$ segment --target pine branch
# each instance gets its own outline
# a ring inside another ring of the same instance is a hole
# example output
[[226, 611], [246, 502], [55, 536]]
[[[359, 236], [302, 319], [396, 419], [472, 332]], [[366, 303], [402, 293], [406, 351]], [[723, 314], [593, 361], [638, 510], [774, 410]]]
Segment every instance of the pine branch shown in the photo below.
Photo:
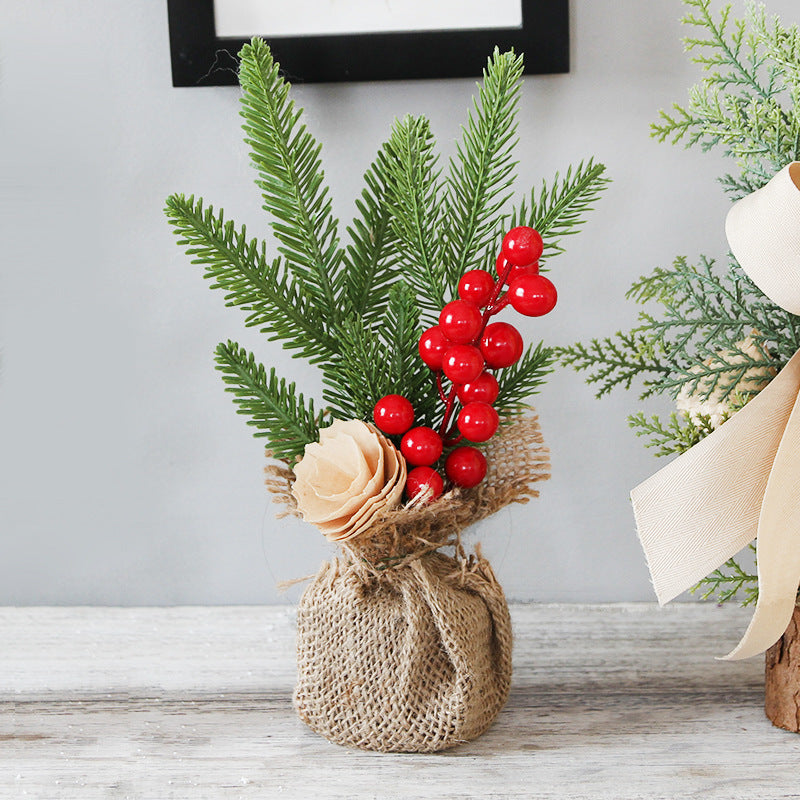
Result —
[[418, 343], [422, 331], [419, 324], [420, 313], [416, 305], [415, 291], [402, 280], [391, 287], [384, 325], [378, 330], [386, 355], [384, 361], [388, 369], [387, 382], [389, 392], [403, 395], [412, 402], [415, 412], [415, 424], [433, 425], [439, 405], [438, 395], [431, 371], [419, 356]]
[[364, 325], [362, 320], [354, 316], [343, 322], [339, 335], [340, 354], [327, 365], [323, 377], [325, 388], [323, 396], [335, 417], [343, 419], [370, 419], [377, 399], [390, 392], [389, 373], [387, 366], [387, 354], [377, 333]]
[[212, 281], [212, 287], [224, 290], [226, 305], [239, 307], [248, 313], [246, 324], [270, 335], [271, 340], [280, 340], [287, 349], [295, 349], [297, 356], [307, 358], [314, 362], [330, 358], [337, 350], [337, 340], [327, 333], [325, 321], [302, 286], [282, 269], [281, 259], [268, 260], [263, 242], [248, 240], [245, 226], [237, 231], [232, 221], [225, 221], [223, 210], [215, 214], [213, 207], [203, 208], [203, 201], [177, 194], [168, 197], [165, 211], [180, 244], [192, 258], [192, 263], [205, 265], [204, 277]]
[[[689, 264], [685, 258], [678, 257], [670, 269], [657, 268], [651, 275], [634, 282], [627, 296], [640, 303], [658, 302], [658, 314], [642, 312], [637, 326], [629, 332], [603, 339], [556, 349], [557, 359], [579, 371], [589, 371], [588, 383], [599, 383], [598, 397], [618, 386], [629, 389], [636, 378], [643, 378], [643, 398], [665, 392], [675, 396], [682, 387], [704, 399], [721, 389], [720, 400], [725, 400], [734, 392], [746, 391], [748, 381], [756, 381], [748, 372], [782, 367], [800, 346], [800, 318], [774, 306], [741, 271], [734, 260], [727, 274], [717, 275], [714, 260], [702, 257], [698, 266]], [[757, 357], [741, 348], [740, 343], [746, 337], [755, 341], [762, 353]]]
[[696, 422], [673, 412], [665, 424], [656, 414], [647, 418], [643, 412], [638, 412], [628, 417], [628, 424], [634, 431], [637, 437], [646, 437], [645, 447], [657, 449], [655, 455], [659, 457], [669, 456], [685, 452], [704, 438], [714, 430], [709, 417], [701, 414]]
[[613, 337], [591, 340], [588, 344], [578, 343], [565, 347], [557, 347], [553, 349], [555, 357], [561, 364], [572, 367], [577, 371], [590, 371], [586, 379], [588, 384], [598, 384], [596, 397], [600, 398], [617, 387], [630, 389], [634, 380], [643, 379], [644, 389], [641, 395], [642, 400], [655, 392], [659, 377], [664, 378], [671, 373], [671, 364], [659, 351], [653, 338], [636, 330], [627, 333], [619, 332]]
[[522, 57], [510, 52], [501, 54], [496, 47], [483, 72], [483, 82], [479, 86], [479, 94], [462, 132], [462, 139], [457, 145], [457, 154], [450, 161], [445, 200], [447, 227], [444, 233], [447, 268], [447, 284], [451, 295], [455, 296], [458, 281], [465, 271], [484, 266], [483, 252], [496, 240], [496, 218], [511, 195], [509, 188], [514, 181], [512, 155], [516, 142], [516, 119], [523, 66]]
[[227, 391], [233, 393], [238, 413], [249, 417], [247, 423], [257, 428], [256, 437], [267, 437], [269, 448], [276, 458], [291, 461], [302, 454], [306, 444], [317, 440], [323, 415], [315, 415], [313, 399], [306, 405], [304, 396], [295, 394], [295, 384], [277, 378], [274, 368], [267, 374], [263, 366], [256, 362], [254, 357], [233, 341], [219, 344], [216, 350], [216, 363], [223, 376]]
[[363, 319], [366, 325], [372, 327], [380, 322], [389, 296], [389, 288], [398, 276], [396, 243], [391, 226], [391, 211], [388, 200], [389, 172], [387, 146], [384, 144], [364, 176], [365, 187], [356, 203], [359, 214], [347, 230], [351, 241], [347, 248], [342, 267], [344, 287], [343, 305], [346, 313], [355, 314]]
[[[688, 106], [674, 105], [672, 112], [660, 111], [660, 120], [651, 126], [652, 135], [660, 141], [683, 142], [688, 146], [698, 145], [705, 151], [721, 145], [725, 155], [736, 161], [742, 176], [726, 175], [722, 178], [723, 187], [736, 199], [763, 185], [784, 165], [800, 156], [800, 115], [797, 108], [800, 97], [797, 50], [797, 27], [783, 28], [777, 19], [770, 25], [762, 8], [750, 5], [747, 20], [731, 20], [729, 5], [723, 8], [717, 20], [712, 13], [710, 0], [683, 0], [689, 10], [683, 19], [683, 23], [697, 30], [699, 34], [685, 38], [686, 48], [704, 71], [703, 79], [690, 90]], [[787, 98], [792, 101], [789, 109], [784, 105]]]
[[554, 355], [552, 349], [544, 346], [541, 342], [535, 346], [529, 345], [522, 357], [514, 364], [498, 373], [499, 392], [495, 407], [501, 417], [509, 417], [521, 413], [531, 395], [535, 394], [544, 383], [548, 375], [553, 371]]
[[[652, 386], [658, 391], [667, 391], [674, 395], [685, 385], [690, 392], [699, 392], [705, 399], [722, 387], [720, 400], [724, 400], [735, 390], [746, 388], [736, 384], [750, 371], [783, 366], [797, 349], [793, 346], [800, 335], [800, 319], [782, 310], [777, 310], [741, 272], [734, 261], [727, 275], [716, 275], [713, 261], [702, 256], [700, 266], [689, 265], [681, 256], [673, 264], [672, 270], [658, 270], [649, 278], [636, 282], [628, 296], [642, 303], [654, 298], [660, 302], [660, 316], [642, 312], [639, 326], [632, 332], [657, 342], [669, 359], [672, 368], [658, 378]], [[756, 357], [741, 348], [740, 343], [746, 337], [753, 338], [763, 353]]]
[[321, 147], [301, 122], [302, 110], [295, 110], [294, 101], [289, 98], [289, 84], [279, 76], [279, 66], [274, 60], [266, 43], [257, 38], [242, 48], [239, 78], [243, 91], [241, 112], [246, 143], [250, 146], [252, 162], [258, 172], [265, 210], [273, 216], [272, 228], [289, 265], [316, 300], [317, 308], [335, 322], [338, 315], [337, 293], [338, 275], [342, 254], [338, 248], [337, 221], [333, 218], [320, 158]]
[[412, 402], [418, 424], [433, 424], [438, 401], [430, 371], [419, 357], [417, 347], [421, 332], [414, 291], [401, 281], [392, 285], [382, 325], [373, 329], [367, 326], [362, 319], [354, 316], [345, 321], [340, 334], [340, 354], [325, 367], [323, 381], [326, 387], [324, 396], [336, 417], [370, 419], [375, 403], [384, 395], [392, 393], [401, 394]]
[[407, 117], [395, 123], [387, 147], [388, 154], [389, 200], [391, 206], [393, 230], [398, 240], [399, 265], [403, 271], [418, 287], [420, 307], [432, 322], [446, 302], [446, 273], [440, 254], [439, 219], [439, 173], [436, 169], [437, 157], [434, 152], [434, 141], [427, 119]]
[[569, 166], [563, 178], [556, 174], [550, 186], [544, 181], [539, 191], [534, 188], [531, 192], [529, 202], [524, 197], [519, 207], [503, 225], [506, 229], [521, 225], [533, 226], [543, 237], [544, 247], [543, 261], [564, 251], [561, 241], [565, 236], [577, 233], [583, 224], [584, 216], [591, 210], [610, 181], [605, 175], [605, 166], [590, 160], [586, 162], [581, 162], [575, 167]]
[[[690, 591], [694, 594], [700, 593], [700, 599], [705, 600], [712, 599], [719, 604], [735, 599], [743, 593], [740, 603], [743, 607], [753, 605], [758, 601], [758, 578], [757, 574], [748, 573], [738, 562], [735, 558], [731, 558], [721, 567], [715, 570], [709, 575], [699, 581]], [[750, 543], [749, 548], [755, 557], [756, 549], [755, 544]]]

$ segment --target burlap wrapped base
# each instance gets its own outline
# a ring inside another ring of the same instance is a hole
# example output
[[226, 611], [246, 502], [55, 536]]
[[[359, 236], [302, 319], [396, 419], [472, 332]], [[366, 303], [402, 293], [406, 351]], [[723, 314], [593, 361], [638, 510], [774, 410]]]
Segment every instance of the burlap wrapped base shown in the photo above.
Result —
[[[379, 751], [429, 752], [444, 749], [475, 738], [488, 728], [508, 698], [511, 671], [511, 629], [505, 597], [487, 561], [479, 553], [468, 557], [461, 543], [461, 530], [512, 503], [523, 503], [538, 495], [534, 484], [549, 477], [549, 455], [534, 413], [505, 426], [487, 448], [487, 478], [475, 489], [451, 491], [431, 503], [390, 509], [356, 538], [341, 542], [342, 556], [324, 565], [305, 592], [298, 607], [298, 681], [294, 697], [298, 715], [316, 731], [334, 742]], [[298, 512], [290, 490], [294, 474], [287, 466], [269, 465], [266, 485], [291, 515]], [[444, 555], [441, 548], [453, 548], [454, 557]]]
[[463, 570], [455, 560], [435, 552], [378, 576], [338, 560], [325, 565], [302, 596], [297, 613], [298, 681], [293, 699], [300, 717], [314, 730], [335, 743], [380, 751], [427, 752], [445, 749], [477, 737], [489, 727], [507, 700], [510, 685], [512, 637], [508, 608], [502, 590], [486, 560], [476, 558]]

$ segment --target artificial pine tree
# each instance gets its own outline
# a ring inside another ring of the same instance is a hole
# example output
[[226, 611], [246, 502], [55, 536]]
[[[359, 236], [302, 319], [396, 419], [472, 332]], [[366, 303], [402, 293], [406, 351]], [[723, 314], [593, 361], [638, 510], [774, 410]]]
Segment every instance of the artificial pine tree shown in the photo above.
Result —
[[[518, 140], [516, 118], [523, 64], [521, 55], [496, 51], [487, 63], [482, 84], [445, 174], [440, 167], [428, 119], [408, 116], [398, 120], [364, 176], [364, 189], [356, 202], [357, 212], [343, 244], [325, 183], [320, 144], [311, 136], [266, 43], [256, 38], [241, 51], [242, 118], [259, 186], [279, 252], [269, 255], [266, 245], [200, 199], [176, 193], [167, 199], [166, 215], [193, 262], [202, 265], [213, 288], [224, 291], [226, 304], [246, 311], [246, 322], [321, 369], [325, 388], [322, 409], [233, 341], [218, 345], [215, 360], [237, 405], [275, 457], [292, 463], [333, 419], [371, 419], [376, 402], [388, 393], [402, 395], [412, 402], [418, 424], [433, 425], [443, 415], [444, 401], [417, 349], [422, 329], [434, 324], [441, 307], [454, 296], [464, 272], [493, 263], [503, 231], [520, 224], [536, 227], [546, 242], [542, 262], [562, 252], [562, 238], [575, 232], [606, 183], [603, 166], [587, 160], [534, 190], [514, 208], [510, 208], [515, 165], [512, 151]], [[496, 409], [504, 420], [517, 415], [551, 368], [551, 350], [538, 343], [500, 375]]]
[[[636, 381], [642, 384], [641, 399], [660, 394], [681, 400], [686, 411], [663, 418], [636, 413], [628, 417], [631, 426], [660, 457], [686, 452], [760, 391], [800, 348], [800, 318], [777, 306], [757, 288], [729, 253], [723, 266], [705, 255], [694, 265], [683, 257], [635, 282], [626, 296], [643, 306], [638, 325], [629, 331], [560, 349], [557, 354], [562, 363], [590, 372], [587, 381], [597, 385], [599, 398], [618, 386], [629, 390]], [[728, 5], [715, 17], [709, 0], [683, 0], [688, 10], [682, 21], [691, 31], [684, 43], [704, 72], [702, 80], [690, 90], [688, 103], [661, 113], [651, 132], [657, 140], [700, 147], [705, 151], [720, 147], [736, 168], [719, 179], [724, 190], [734, 201], [761, 187], [785, 165], [800, 158], [800, 31], [766, 15], [764, 8], [750, 3], [745, 19], [733, 19]], [[695, 586], [704, 599], [712, 597], [721, 602], [738, 597], [744, 606], [757, 602], [757, 576], [734, 558]], [[712, 408], [723, 408], [722, 419], [713, 419]]]

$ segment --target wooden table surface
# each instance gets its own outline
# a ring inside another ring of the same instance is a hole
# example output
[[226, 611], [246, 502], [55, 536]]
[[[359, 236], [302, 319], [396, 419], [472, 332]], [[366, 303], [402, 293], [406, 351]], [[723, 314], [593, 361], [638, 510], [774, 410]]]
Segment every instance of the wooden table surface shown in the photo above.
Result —
[[510, 701], [491, 730], [475, 742], [435, 755], [384, 755], [339, 748], [314, 735], [293, 714], [290, 697], [294, 678], [293, 613], [289, 607], [147, 608], [0, 608], [0, 798], [153, 798], [304, 798], [560, 798], [764, 800], [770, 798], [800, 798], [800, 736], [773, 728], [763, 715], [763, 660], [733, 663], [715, 661], [736, 643], [750, 616], [742, 608], [680, 603], [662, 610], [648, 604], [597, 606], [522, 605], [511, 608], [516, 637], [514, 678]]

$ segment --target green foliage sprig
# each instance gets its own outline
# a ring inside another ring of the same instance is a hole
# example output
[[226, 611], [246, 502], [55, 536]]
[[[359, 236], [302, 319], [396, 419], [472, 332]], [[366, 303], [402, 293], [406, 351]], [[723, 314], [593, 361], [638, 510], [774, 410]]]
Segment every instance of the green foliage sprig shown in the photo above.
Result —
[[[598, 397], [618, 387], [628, 390], [636, 383], [642, 399], [658, 394], [675, 398], [682, 389], [703, 401], [713, 394], [739, 408], [763, 386], [750, 384], [747, 376], [753, 369], [782, 368], [800, 346], [800, 318], [783, 310], [763, 295], [729, 254], [725, 270], [703, 255], [697, 265], [679, 256], [668, 269], [662, 267], [635, 282], [626, 296], [642, 306], [637, 325], [632, 330], [559, 349], [556, 354], [561, 362], [588, 373], [587, 381], [596, 385]], [[762, 7], [749, 4], [745, 19], [734, 19], [728, 5], [715, 17], [709, 0], [683, 0], [688, 11], [681, 22], [691, 31], [684, 42], [693, 59], [703, 70], [702, 80], [690, 90], [687, 105], [675, 105], [652, 126], [652, 135], [659, 140], [699, 147], [706, 151], [719, 146], [737, 168], [719, 179], [724, 189], [736, 200], [762, 186], [787, 163], [800, 158], [800, 33], [797, 26], [784, 27], [777, 18], [769, 18]], [[639, 412], [628, 417], [631, 426], [660, 457], [684, 452], [714, 430], [708, 416], [672, 414], [665, 420]], [[722, 602], [742, 593], [745, 605], [757, 599], [757, 579], [732, 559], [694, 587], [706, 598], [715, 596]], [[744, 350], [740, 342], [748, 336], [758, 347]]]
[[[485, 265], [513, 220], [539, 228], [551, 256], [561, 251], [560, 238], [576, 231], [607, 182], [602, 165], [586, 161], [534, 192], [516, 209], [507, 209], [512, 193], [517, 111], [523, 65], [521, 56], [496, 50], [488, 60], [480, 88], [445, 174], [438, 165], [435, 139], [424, 116], [399, 119], [364, 175], [364, 188], [355, 203], [357, 213], [342, 244], [325, 181], [320, 145], [308, 130], [267, 44], [256, 38], [240, 51], [243, 128], [279, 256], [268, 257], [266, 244], [199, 199], [174, 193], [166, 202], [166, 214], [182, 246], [216, 289], [223, 290], [226, 304], [243, 309], [246, 323], [319, 367], [322, 373], [324, 413], [296, 392], [295, 387], [258, 363], [255, 356], [231, 341], [217, 346], [216, 362], [238, 408], [277, 457], [292, 462], [331, 419], [370, 418], [375, 402], [386, 393], [401, 393], [413, 403], [418, 423], [432, 425], [444, 408], [431, 373], [418, 356], [417, 345], [422, 330], [434, 322], [442, 306], [455, 295], [459, 277], [468, 269]], [[505, 417], [518, 413], [527, 397], [538, 389], [552, 366], [551, 351], [539, 343], [503, 376], [496, 408]]]
[[684, 106], [675, 103], [671, 112], [661, 111], [659, 121], [652, 125], [653, 135], [660, 141], [683, 142], [688, 146], [699, 145], [705, 150], [722, 146], [725, 155], [735, 160], [739, 174], [726, 174], [720, 180], [735, 200], [759, 188], [787, 163], [797, 159], [800, 149], [800, 90], [798, 26], [783, 27], [777, 17], [769, 18], [764, 7], [750, 2], [744, 19], [732, 18], [729, 4], [715, 17], [709, 0], [682, 0], [688, 11], [681, 21], [692, 31], [684, 40], [686, 49], [703, 69], [703, 79], [690, 90], [688, 103]]
[[[713, 600], [720, 604], [737, 598], [742, 606], [754, 605], [758, 599], [758, 575], [745, 570], [736, 559], [731, 558], [721, 567], [713, 571], [690, 590], [693, 594], [698, 594], [701, 600]], [[748, 547], [755, 559], [756, 550], [755, 546], [751, 543]]]

